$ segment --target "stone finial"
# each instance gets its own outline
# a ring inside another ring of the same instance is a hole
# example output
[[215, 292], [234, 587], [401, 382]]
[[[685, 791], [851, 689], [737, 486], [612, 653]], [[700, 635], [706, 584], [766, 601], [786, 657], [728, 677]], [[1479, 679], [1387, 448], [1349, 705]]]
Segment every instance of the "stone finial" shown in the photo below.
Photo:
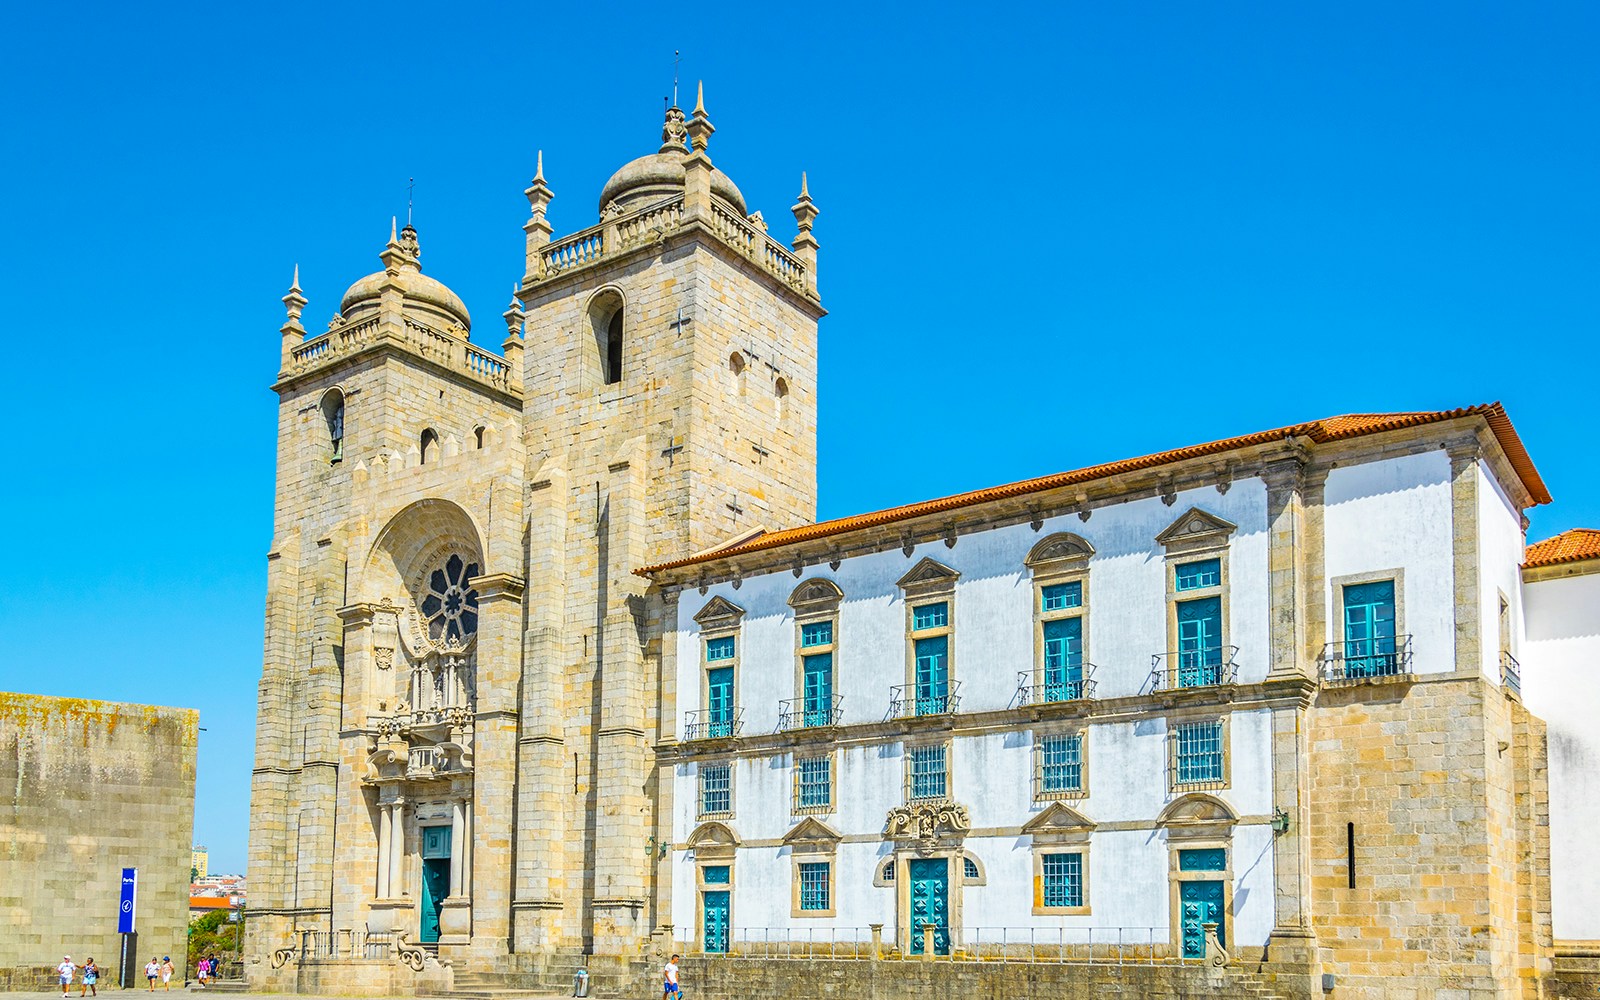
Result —
[[546, 209], [553, 198], [553, 192], [548, 185], [543, 173], [542, 149], [537, 152], [536, 171], [529, 187], [525, 189], [524, 193], [530, 204], [531, 213], [534, 218], [542, 220]]
[[420, 269], [419, 264], [420, 248], [416, 238], [416, 230], [409, 224], [402, 230], [397, 231], [397, 217], [391, 217], [391, 232], [388, 242], [380, 255], [386, 270], [392, 274], [396, 274], [403, 268]]
[[287, 319], [280, 329], [282, 340], [282, 364], [285, 369], [290, 365], [293, 349], [302, 342], [306, 331], [301, 322], [302, 312], [308, 301], [303, 294], [299, 284], [298, 264], [296, 264], [290, 289], [282, 299], [287, 311]]
[[524, 281], [535, 281], [544, 276], [543, 250], [549, 243], [553, 229], [546, 216], [546, 211], [553, 197], [553, 192], [547, 184], [543, 174], [542, 149], [537, 153], [536, 172], [524, 194], [530, 203], [530, 216], [523, 226], [526, 237], [526, 248]]
[[520, 286], [513, 284], [513, 295], [507, 310], [502, 315], [508, 327], [508, 338], [515, 338], [520, 335], [526, 316], [517, 293], [520, 291]]
[[692, 149], [698, 153], [704, 153], [708, 145], [710, 136], [715, 132], [703, 104], [703, 80], [698, 86], [696, 107], [686, 127]]
[[659, 152], [683, 152], [687, 133], [684, 112], [674, 104], [666, 110], [662, 133], [662, 145]]
[[816, 277], [818, 244], [812, 232], [814, 221], [820, 213], [809, 194], [806, 172], [802, 172], [801, 186], [797, 201], [791, 208], [797, 223], [797, 232], [792, 244], [794, 251], [806, 266], [806, 289], [813, 298], [818, 295]]

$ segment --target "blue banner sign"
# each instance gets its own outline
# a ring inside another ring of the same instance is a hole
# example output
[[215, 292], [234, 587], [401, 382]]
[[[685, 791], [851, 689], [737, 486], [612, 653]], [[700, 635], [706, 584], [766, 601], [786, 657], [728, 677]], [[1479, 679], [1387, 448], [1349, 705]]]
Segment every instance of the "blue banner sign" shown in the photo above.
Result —
[[122, 868], [118, 924], [118, 933], [133, 933], [135, 928], [137, 881], [137, 868]]

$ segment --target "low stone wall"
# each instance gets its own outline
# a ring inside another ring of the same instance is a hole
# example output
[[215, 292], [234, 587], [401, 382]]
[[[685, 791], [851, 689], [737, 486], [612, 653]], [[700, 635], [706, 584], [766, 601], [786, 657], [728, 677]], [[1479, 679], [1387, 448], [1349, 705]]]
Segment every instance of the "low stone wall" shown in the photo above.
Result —
[[1200, 963], [1135, 966], [1072, 964], [1012, 964], [952, 961], [871, 961], [732, 959], [694, 956], [680, 962], [683, 991], [696, 1000], [773, 1000], [797, 996], [846, 1000], [1011, 1000], [1048, 997], [1054, 1000], [1103, 1000], [1108, 997], [1135, 1000], [1191, 1000], [1272, 996], [1251, 975], [1238, 969], [1212, 970]]
[[384, 997], [429, 995], [454, 988], [451, 968], [430, 960], [419, 974], [394, 959], [320, 959], [302, 964], [290, 961], [277, 970], [264, 962], [247, 974], [253, 992], [303, 994], [344, 997]]

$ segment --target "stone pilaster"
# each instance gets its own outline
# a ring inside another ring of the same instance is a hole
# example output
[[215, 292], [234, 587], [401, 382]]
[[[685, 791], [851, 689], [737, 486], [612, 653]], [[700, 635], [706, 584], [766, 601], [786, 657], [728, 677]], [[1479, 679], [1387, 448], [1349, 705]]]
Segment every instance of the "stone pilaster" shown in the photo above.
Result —
[[1304, 464], [1296, 458], [1270, 464], [1261, 474], [1267, 490], [1269, 593], [1269, 616], [1270, 678], [1304, 677], [1312, 674], [1312, 663], [1304, 656], [1308, 646], [1301, 614], [1306, 588], [1304, 557], [1306, 533], [1302, 492]]
[[1451, 470], [1453, 565], [1455, 608], [1455, 669], [1459, 672], [1483, 673], [1483, 664], [1479, 567], [1478, 461], [1482, 451], [1475, 437], [1452, 445], [1447, 449]]
[[568, 715], [564, 674], [568, 654], [562, 626], [567, 597], [567, 476], [563, 470], [546, 467], [533, 487], [529, 502], [528, 543], [527, 624], [523, 634], [522, 713], [518, 746], [517, 841], [513, 918], [513, 939], [516, 952], [548, 951], [561, 943], [561, 925], [566, 890], [563, 865], [572, 769], [563, 734]]
[[472, 951], [479, 956], [500, 956], [510, 951], [512, 847], [519, 703], [517, 699], [518, 679], [521, 673], [521, 650], [523, 579], [509, 574], [495, 573], [474, 578], [471, 582], [478, 592], [479, 621], [477, 643], [477, 713], [474, 734], [473, 829], [472, 858]]

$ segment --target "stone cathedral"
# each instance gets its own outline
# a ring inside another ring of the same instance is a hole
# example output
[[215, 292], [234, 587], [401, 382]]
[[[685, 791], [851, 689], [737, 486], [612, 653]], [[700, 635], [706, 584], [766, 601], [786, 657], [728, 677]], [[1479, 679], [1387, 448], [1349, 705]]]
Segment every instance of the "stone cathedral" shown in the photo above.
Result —
[[780, 244], [707, 152], [713, 126], [700, 100], [691, 113], [668, 109], [659, 149], [621, 166], [599, 192], [597, 225], [553, 241], [542, 159], [527, 192], [526, 255], [499, 356], [473, 345], [468, 309], [448, 287], [424, 273], [419, 235], [410, 225], [390, 234], [379, 270], [349, 286], [324, 334], [307, 336], [298, 277], [284, 300], [277, 471], [250, 837], [252, 980], [267, 982], [285, 963], [362, 947], [364, 941], [405, 942], [460, 968], [534, 972], [560, 955], [639, 956], [667, 921], [660, 889], [669, 853], [656, 837], [660, 793], [652, 750], [665, 699], [659, 666], [663, 614], [635, 569], [720, 543], [765, 524], [807, 523], [814, 518], [818, 299], [813, 205], [802, 176], [793, 244]]

